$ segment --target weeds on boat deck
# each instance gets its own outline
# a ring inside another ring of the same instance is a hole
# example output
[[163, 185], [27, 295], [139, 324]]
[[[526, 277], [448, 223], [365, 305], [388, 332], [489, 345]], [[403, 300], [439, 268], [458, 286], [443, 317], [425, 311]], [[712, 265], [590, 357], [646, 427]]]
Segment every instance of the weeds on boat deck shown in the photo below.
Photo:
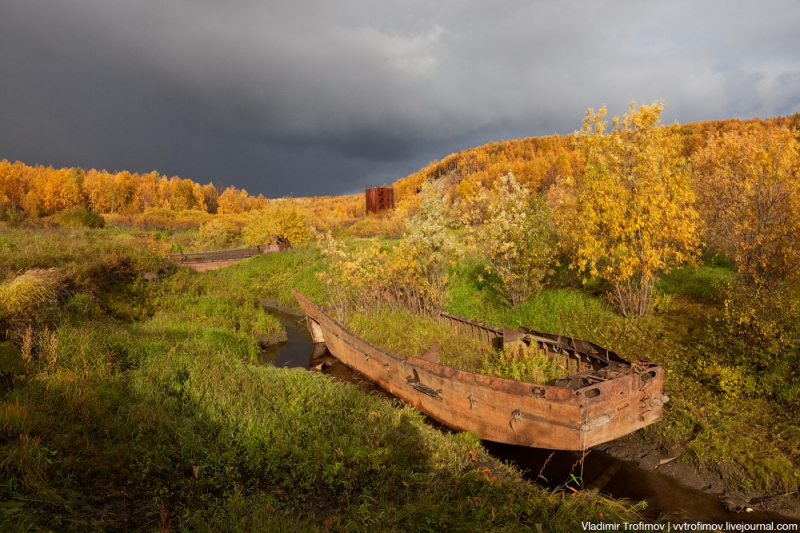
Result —
[[370, 313], [353, 313], [347, 317], [347, 327], [356, 335], [402, 359], [420, 356], [437, 344], [441, 363], [462, 370], [534, 383], [551, 384], [558, 378], [571, 372], [565, 365], [560, 365], [535, 346], [528, 346], [521, 342], [510, 345], [499, 351], [493, 349], [482, 341], [459, 333], [450, 326], [438, 322], [432, 318], [407, 310], [383, 306]]

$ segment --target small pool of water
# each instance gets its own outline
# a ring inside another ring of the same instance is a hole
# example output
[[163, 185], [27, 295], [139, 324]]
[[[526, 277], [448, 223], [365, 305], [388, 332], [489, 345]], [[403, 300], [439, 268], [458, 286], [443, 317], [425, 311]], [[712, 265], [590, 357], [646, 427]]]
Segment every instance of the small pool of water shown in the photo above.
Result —
[[276, 317], [286, 330], [288, 341], [270, 346], [262, 350], [261, 361], [265, 364], [271, 364], [277, 367], [286, 367], [293, 368], [297, 367], [308, 368], [309, 356], [315, 347], [310, 334], [305, 324], [305, 318], [271, 308], [267, 308], [270, 314]]
[[305, 318], [271, 308], [266, 308], [270, 313], [277, 317], [286, 330], [288, 341], [271, 346], [262, 350], [261, 359], [262, 363], [280, 367], [314, 369], [341, 380], [355, 384], [362, 390], [366, 392], [375, 392], [389, 398], [394, 398], [378, 386], [342, 363], [329, 352], [324, 344], [314, 344], [305, 322]]

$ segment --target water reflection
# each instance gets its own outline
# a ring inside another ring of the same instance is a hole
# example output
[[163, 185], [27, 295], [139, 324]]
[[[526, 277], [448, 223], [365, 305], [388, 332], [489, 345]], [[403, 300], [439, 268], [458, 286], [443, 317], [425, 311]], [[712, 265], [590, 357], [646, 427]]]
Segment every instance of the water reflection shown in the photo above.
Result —
[[286, 331], [288, 340], [282, 343], [270, 346], [262, 350], [261, 359], [262, 363], [278, 367], [314, 369], [336, 378], [356, 385], [365, 392], [376, 392], [388, 398], [392, 397], [378, 386], [342, 363], [329, 352], [325, 344], [315, 344], [305, 324], [305, 318], [270, 308], [269, 312], [278, 318]]
[[261, 357], [262, 363], [280, 367], [294, 368], [307, 366], [309, 359], [309, 355], [314, 349], [314, 344], [310, 334], [305, 325], [305, 319], [276, 309], [268, 308], [268, 311], [278, 319], [286, 331], [288, 341], [270, 346], [262, 350]]

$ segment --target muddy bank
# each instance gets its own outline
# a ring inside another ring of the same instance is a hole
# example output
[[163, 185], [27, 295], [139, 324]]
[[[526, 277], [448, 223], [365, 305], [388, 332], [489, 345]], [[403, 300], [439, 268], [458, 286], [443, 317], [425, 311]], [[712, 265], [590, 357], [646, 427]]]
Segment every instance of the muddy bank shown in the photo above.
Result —
[[656, 450], [648, 449], [638, 436], [634, 434], [596, 447], [596, 451], [638, 467], [645, 477], [657, 474], [661, 477], [668, 478], [695, 492], [695, 498], [700, 501], [718, 500], [725, 510], [735, 510], [749, 514], [746, 509], [751, 509], [755, 512], [765, 512], [776, 513], [800, 522], [800, 495], [796, 492], [781, 494], [770, 494], [756, 491], [744, 492], [728, 484], [719, 473], [703, 467], [693, 465], [683, 458], [682, 452], [665, 455]]
[[[652, 467], [643, 467], [633, 460], [620, 459], [596, 447], [590, 450], [581, 463], [581, 452], [553, 451], [484, 441], [484, 447], [497, 457], [513, 462], [526, 473], [526, 478], [550, 489], [577, 488], [581, 482], [589, 494], [600, 492], [613, 498], [648, 502], [643, 514], [652, 520], [664, 514], [673, 522], [701, 521], [707, 523], [743, 523], [747, 524], [800, 522], [800, 518], [788, 506], [778, 507], [774, 499], [751, 503], [732, 495], [712, 494], [699, 487], [686, 484], [684, 480], [697, 484], [699, 478], [693, 478], [693, 469], [687, 465], [663, 473]], [[638, 455], [647, 456], [641, 450]]]

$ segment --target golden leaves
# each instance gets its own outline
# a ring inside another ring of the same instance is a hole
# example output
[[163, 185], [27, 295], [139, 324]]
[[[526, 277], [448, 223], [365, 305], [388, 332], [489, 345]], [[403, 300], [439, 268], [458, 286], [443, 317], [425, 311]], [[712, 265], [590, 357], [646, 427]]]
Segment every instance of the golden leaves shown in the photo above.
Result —
[[624, 314], [643, 314], [650, 309], [654, 282], [661, 273], [696, 256], [699, 244], [696, 234], [698, 215], [693, 206], [694, 196], [689, 183], [686, 165], [680, 156], [681, 140], [660, 123], [663, 106], [660, 102], [637, 107], [632, 102], [628, 113], [621, 118], [615, 117], [612, 131], [606, 134], [605, 107], [596, 113], [589, 108], [578, 136], [582, 146], [586, 165], [585, 171], [569, 180], [559, 180], [560, 193], [550, 196], [556, 199], [555, 216], [560, 230], [573, 257], [571, 266], [583, 272], [605, 278], [615, 286], [615, 299]]
[[479, 211], [481, 224], [474, 227], [472, 233], [478, 247], [503, 285], [498, 288], [512, 306], [516, 306], [527, 298], [531, 292], [541, 288], [543, 278], [551, 271], [554, 255], [554, 247], [551, 242], [549, 219], [550, 213], [542, 197], [532, 195], [528, 188], [519, 184], [513, 174], [509, 173], [498, 181], [491, 191], [483, 190], [477, 199], [485, 205]]
[[701, 211], [708, 222], [708, 240], [736, 259], [740, 272], [750, 281], [774, 285], [785, 279], [796, 277], [800, 268], [800, 161], [800, 145], [793, 131], [785, 127], [754, 125], [714, 136], [692, 158], [692, 168]]

